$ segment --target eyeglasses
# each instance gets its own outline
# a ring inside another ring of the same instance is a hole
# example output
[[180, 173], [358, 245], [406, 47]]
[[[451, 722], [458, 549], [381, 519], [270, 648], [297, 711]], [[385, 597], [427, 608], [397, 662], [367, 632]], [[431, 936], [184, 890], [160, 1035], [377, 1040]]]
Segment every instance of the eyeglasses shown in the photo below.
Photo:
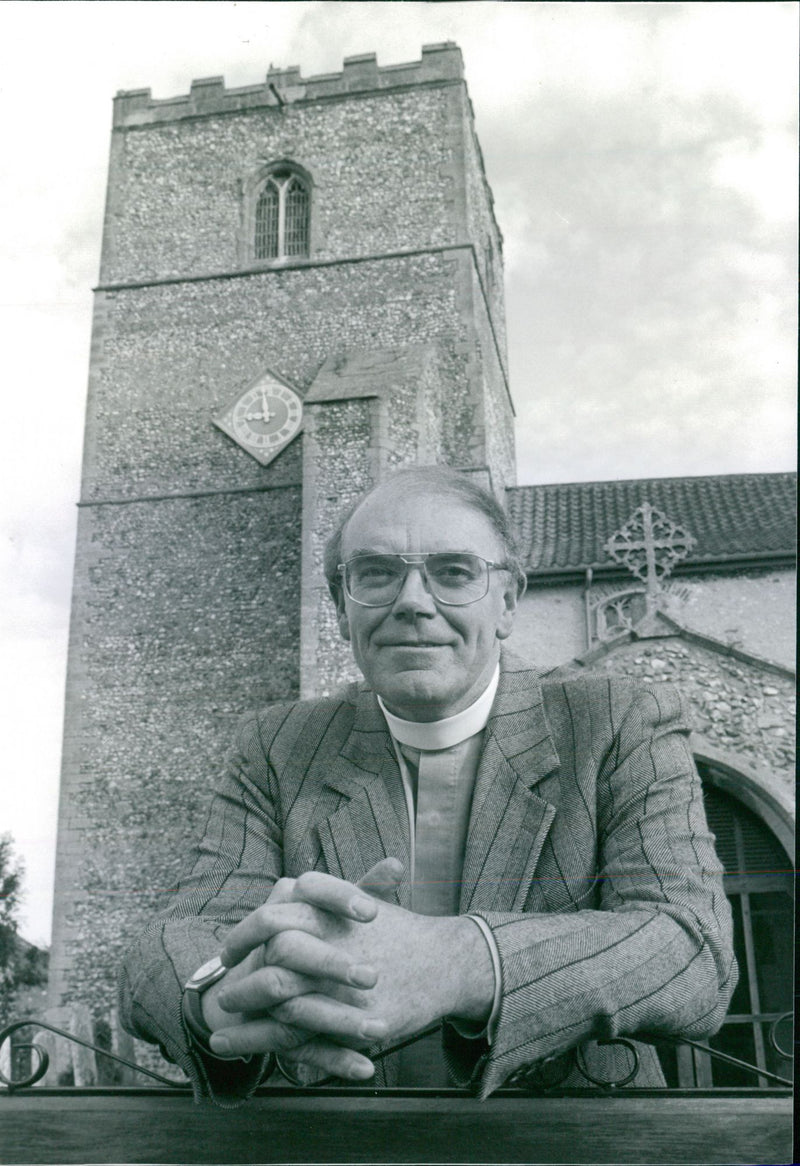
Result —
[[411, 567], [419, 569], [428, 591], [437, 602], [452, 606], [464, 606], [480, 600], [488, 593], [490, 570], [510, 570], [509, 564], [494, 562], [468, 552], [426, 552], [417, 554], [359, 554], [336, 568], [343, 580], [346, 594], [356, 604], [367, 607], [391, 606], [400, 594]]

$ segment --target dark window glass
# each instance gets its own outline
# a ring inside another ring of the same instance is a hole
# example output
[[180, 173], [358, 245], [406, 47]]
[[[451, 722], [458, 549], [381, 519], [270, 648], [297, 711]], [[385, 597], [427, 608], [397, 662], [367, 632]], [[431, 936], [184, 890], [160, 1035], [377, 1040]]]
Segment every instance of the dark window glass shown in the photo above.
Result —
[[254, 253], [256, 259], [265, 259], [307, 255], [309, 251], [310, 201], [309, 189], [301, 178], [288, 169], [279, 169], [272, 171], [256, 202]]
[[741, 899], [739, 895], [729, 895], [733, 918], [733, 927], [734, 949], [736, 953], [739, 972], [739, 979], [731, 1001], [729, 1014], [749, 1014], [752, 1010], [750, 1004], [751, 997], [742, 918]]
[[284, 254], [300, 256], [308, 253], [309, 198], [306, 188], [296, 177], [292, 177], [287, 184], [285, 190], [285, 235]]
[[279, 209], [280, 199], [279, 190], [273, 182], [269, 181], [259, 196], [256, 208], [255, 257], [259, 259], [279, 257]]
[[[755, 1064], [757, 1060], [755, 1044], [754, 1025], [746, 1024], [725, 1024], [717, 1035], [711, 1037], [708, 1043], [713, 1048], [751, 1064]], [[751, 1072], [712, 1059], [712, 1075], [713, 1085], [720, 1087], [741, 1087], [754, 1088], [758, 1082]]]
[[[704, 797], [709, 825], [715, 836], [717, 852], [725, 868], [725, 886], [732, 908], [735, 950], [740, 976], [727, 1018], [720, 1032], [709, 1040], [710, 1046], [784, 1077], [791, 1076], [792, 1063], [775, 1046], [775, 1039], [787, 1050], [792, 1046], [788, 1022], [775, 1026], [781, 1016], [792, 1008], [793, 958], [793, 906], [794, 878], [791, 864], [780, 844], [758, 815], [712, 783], [713, 766], [699, 764], [704, 783]], [[713, 1084], [721, 1086], [771, 1086], [768, 1080], [715, 1061], [712, 1067]]]
[[751, 918], [761, 1012], [785, 1012], [792, 1008], [792, 984], [786, 970], [792, 967], [792, 941], [793, 907], [791, 897], [783, 892], [770, 891], [751, 895]]

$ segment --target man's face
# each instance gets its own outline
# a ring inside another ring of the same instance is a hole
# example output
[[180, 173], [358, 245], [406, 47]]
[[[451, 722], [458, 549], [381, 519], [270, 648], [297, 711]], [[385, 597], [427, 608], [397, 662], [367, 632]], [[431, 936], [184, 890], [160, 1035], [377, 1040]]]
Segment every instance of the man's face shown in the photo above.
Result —
[[[517, 598], [516, 581], [510, 571], [490, 571], [488, 595], [466, 606], [449, 606], [437, 602], [428, 591], [420, 571], [411, 568], [396, 600], [390, 606], [362, 607], [343, 595], [339, 605], [339, 624], [342, 635], [351, 642], [356, 662], [372, 688], [380, 695], [391, 712], [408, 720], [429, 721], [451, 716], [469, 706], [487, 686], [499, 656], [499, 641], [510, 635]], [[494, 562], [505, 560], [504, 546], [486, 517], [457, 498], [388, 486], [369, 496], [346, 525], [342, 541], [342, 562], [363, 553], [415, 553], [435, 551], [468, 551]]]

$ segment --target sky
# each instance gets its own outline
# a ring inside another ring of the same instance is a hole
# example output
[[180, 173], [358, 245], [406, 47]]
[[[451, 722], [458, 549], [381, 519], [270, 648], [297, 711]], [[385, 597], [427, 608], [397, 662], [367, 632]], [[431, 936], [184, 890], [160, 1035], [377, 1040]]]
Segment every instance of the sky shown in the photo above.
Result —
[[223, 74], [228, 87], [262, 82], [269, 66], [299, 65], [305, 76], [341, 70], [343, 57], [375, 51], [380, 66], [419, 59], [422, 44], [452, 40], [459, 44], [504, 244], [511, 387], [517, 413], [518, 480], [523, 483], [791, 470], [795, 462], [798, 3], [400, 3], [264, 3], [5, 0], [0, 6], [0, 476], [0, 831], [10, 830], [26, 870], [21, 932], [35, 943], [49, 941], [66, 651], [91, 323], [92, 287], [97, 280], [113, 93], [148, 86], [159, 99], [186, 93], [193, 78]]

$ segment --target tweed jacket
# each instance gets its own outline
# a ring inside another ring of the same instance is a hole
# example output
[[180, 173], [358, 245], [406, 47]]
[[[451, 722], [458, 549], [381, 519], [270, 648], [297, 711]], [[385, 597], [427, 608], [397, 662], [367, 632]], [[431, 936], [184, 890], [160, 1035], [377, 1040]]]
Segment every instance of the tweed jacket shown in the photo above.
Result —
[[[700, 1038], [718, 1029], [736, 982], [729, 907], [722, 889], [721, 870], [705, 820], [699, 779], [689, 749], [681, 699], [670, 686], [643, 686], [600, 676], [540, 683], [531, 667], [504, 651], [498, 689], [484, 736], [466, 843], [460, 909], [484, 919], [495, 937], [501, 968], [501, 1005], [493, 1041], [467, 1040], [445, 1024], [445, 1054], [455, 1076], [485, 1097], [519, 1067], [553, 1058], [578, 1045], [594, 1075], [621, 1075], [607, 1062], [619, 1053], [593, 1042], [639, 1031]], [[132, 1034], [156, 1043], [189, 1074], [199, 1095], [210, 1091], [224, 1105], [252, 1090], [262, 1068], [211, 1060], [193, 1052], [181, 1020], [181, 986], [197, 967], [218, 952], [227, 930], [264, 901], [276, 879], [316, 868], [355, 882], [380, 858], [396, 855], [408, 868], [410, 839], [402, 783], [385, 720], [372, 691], [356, 684], [336, 698], [274, 705], [243, 719], [226, 774], [210, 808], [205, 834], [171, 904], [130, 948], [121, 975], [121, 1016]], [[646, 1050], [637, 1085], [663, 1083], [653, 1050]], [[392, 1057], [380, 1063], [378, 1082], [392, 1083]], [[410, 885], [405, 880], [396, 891], [400, 906], [410, 905]]]

